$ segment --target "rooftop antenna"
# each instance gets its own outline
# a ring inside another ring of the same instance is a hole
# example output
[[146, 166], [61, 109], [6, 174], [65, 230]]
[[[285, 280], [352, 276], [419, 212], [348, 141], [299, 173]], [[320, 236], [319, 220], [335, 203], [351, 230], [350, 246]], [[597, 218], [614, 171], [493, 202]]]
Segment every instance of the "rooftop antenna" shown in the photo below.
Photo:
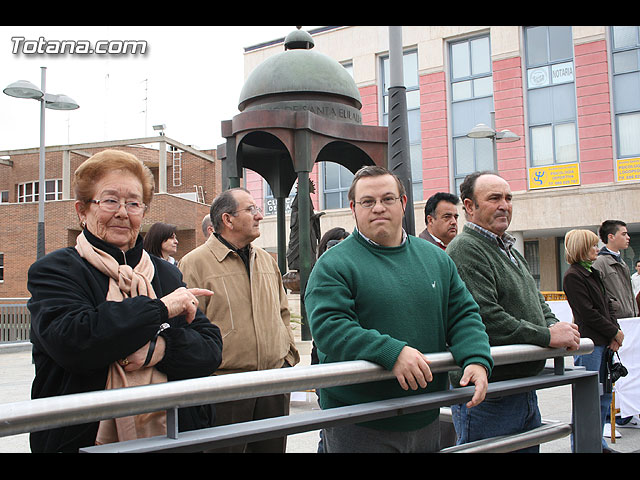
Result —
[[144, 135], [146, 138], [147, 134], [147, 128], [148, 106], [148, 79], [144, 79], [143, 81], [145, 84], [144, 111], [140, 112], [145, 114], [144, 127]]

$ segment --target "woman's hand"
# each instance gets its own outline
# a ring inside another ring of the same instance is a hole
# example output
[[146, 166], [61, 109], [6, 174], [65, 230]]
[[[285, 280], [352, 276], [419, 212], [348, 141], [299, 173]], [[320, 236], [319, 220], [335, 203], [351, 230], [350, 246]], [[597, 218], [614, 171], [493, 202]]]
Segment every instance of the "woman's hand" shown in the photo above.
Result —
[[[198, 301], [196, 296], [210, 296], [215, 293], [206, 289], [180, 287], [171, 293], [159, 299], [166, 305], [168, 312], [168, 317], [171, 318], [182, 315], [186, 315], [186, 321], [190, 324], [194, 319], [197, 311]], [[143, 366], [149, 351], [150, 342], [147, 342], [143, 347], [130, 354], [119, 362], [125, 371], [135, 371]], [[147, 366], [152, 366], [161, 361], [165, 353], [166, 344], [163, 337], [159, 336], [151, 359]]]
[[197, 311], [198, 301], [196, 296], [212, 296], [215, 292], [205, 289], [180, 287], [171, 293], [159, 299], [166, 305], [169, 314], [168, 317], [171, 318], [181, 315], [185, 315], [187, 323], [191, 323], [194, 319]]
[[612, 351], [617, 352], [622, 345], [624, 337], [623, 331], [619, 330], [618, 331], [618, 332], [614, 338], [610, 343], [609, 347]]
[[[151, 342], [147, 342], [144, 346], [126, 357], [126, 359], [119, 362], [120, 364], [127, 373], [142, 368], [146, 359]], [[166, 344], [165, 340], [162, 336], [158, 336], [152, 357], [149, 363], [145, 367], [152, 367], [163, 359], [165, 352]]]

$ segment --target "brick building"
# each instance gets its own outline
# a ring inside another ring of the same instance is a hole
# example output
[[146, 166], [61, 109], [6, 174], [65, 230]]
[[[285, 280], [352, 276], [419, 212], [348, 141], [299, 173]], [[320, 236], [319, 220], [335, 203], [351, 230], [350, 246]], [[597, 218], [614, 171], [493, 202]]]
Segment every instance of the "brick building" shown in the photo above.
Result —
[[[631, 267], [640, 254], [640, 27], [588, 26], [403, 26], [402, 31], [404, 58], [404, 75], [407, 97], [416, 233], [425, 227], [423, 210], [426, 199], [439, 190], [459, 193], [458, 186], [469, 172], [488, 169], [497, 171], [509, 182], [514, 195], [514, 214], [510, 229], [543, 290], [561, 290], [561, 280], [565, 269], [563, 236], [571, 228], [589, 228], [595, 232], [602, 221], [613, 218], [625, 221], [631, 234], [631, 247], [624, 252], [624, 259]], [[343, 65], [351, 74], [362, 99], [362, 123], [366, 125], [387, 125], [387, 84], [389, 75], [388, 26], [342, 26], [312, 29], [315, 49]], [[353, 174], [337, 164], [318, 162], [310, 175], [317, 188], [313, 200], [315, 209], [327, 212], [320, 220], [323, 232], [334, 226], [354, 227], [345, 194]], [[245, 48], [245, 77], [268, 57], [283, 52], [283, 38]], [[479, 122], [491, 126], [492, 111], [497, 132], [507, 129], [521, 137], [514, 143], [496, 143], [495, 157], [491, 138], [475, 139], [466, 136]], [[247, 170], [243, 181], [270, 214], [272, 199], [267, 184], [255, 173]], [[255, 242], [266, 248], [274, 248], [277, 242], [275, 215], [267, 215], [262, 223], [262, 236]]]
[[[178, 259], [204, 241], [201, 225], [202, 218], [208, 213], [211, 202], [220, 190], [220, 165], [216, 158], [216, 151], [199, 151], [164, 136], [139, 139], [47, 147], [45, 157], [45, 244], [46, 252], [75, 244], [75, 238], [81, 232], [75, 209], [71, 183], [74, 171], [84, 160], [99, 151], [109, 148], [124, 150], [134, 154], [150, 168], [155, 178], [156, 192], [142, 224], [143, 235], [153, 223], [160, 221], [176, 225], [179, 246], [176, 258]], [[0, 298], [22, 298], [30, 296], [26, 287], [28, 267], [36, 260], [36, 237], [38, 218], [38, 148], [0, 151], [0, 279]]]

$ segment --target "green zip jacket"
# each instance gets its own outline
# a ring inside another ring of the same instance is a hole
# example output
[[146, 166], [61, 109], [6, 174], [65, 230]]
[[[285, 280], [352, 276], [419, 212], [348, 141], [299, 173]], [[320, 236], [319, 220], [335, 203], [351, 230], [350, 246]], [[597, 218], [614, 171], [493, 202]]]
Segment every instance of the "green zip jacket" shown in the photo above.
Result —
[[[462, 232], [451, 241], [446, 251], [455, 263], [461, 277], [477, 303], [492, 346], [516, 344], [532, 344], [548, 348], [550, 339], [549, 327], [558, 321], [540, 293], [524, 258], [515, 249], [511, 249], [518, 262], [517, 266], [487, 237], [465, 225]], [[491, 381], [519, 378], [539, 374], [544, 367], [545, 360], [499, 366], [492, 373]], [[454, 374], [451, 383], [455, 383]]]
[[[449, 350], [458, 364], [463, 368], [472, 363], [484, 365], [490, 373], [493, 366], [488, 339], [475, 302], [461, 280], [452, 261], [441, 249], [420, 238], [411, 236], [399, 247], [382, 247], [371, 244], [356, 231], [349, 237], [323, 254], [313, 268], [306, 288], [305, 305], [313, 338], [317, 346], [320, 363], [360, 360], [372, 361], [391, 371], [402, 348], [408, 345], [426, 354]], [[323, 388], [320, 392], [320, 406], [325, 409], [447, 389], [447, 373], [441, 373], [424, 389], [403, 391], [396, 379], [337, 387]], [[423, 428], [438, 417], [438, 409], [368, 422], [363, 425], [380, 429], [407, 431]]]

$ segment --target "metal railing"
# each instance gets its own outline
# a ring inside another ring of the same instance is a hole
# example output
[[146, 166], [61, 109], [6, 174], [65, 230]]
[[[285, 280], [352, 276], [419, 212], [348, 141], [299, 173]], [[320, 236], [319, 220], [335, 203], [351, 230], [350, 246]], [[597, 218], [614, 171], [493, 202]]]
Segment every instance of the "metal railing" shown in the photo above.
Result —
[[0, 343], [23, 341], [28, 341], [30, 328], [31, 316], [26, 304], [26, 298], [12, 298], [8, 299], [0, 299], [1, 302], [10, 301], [14, 302], [19, 301], [25, 301], [22, 303], [0, 303]]
[[[473, 396], [474, 386], [346, 407], [315, 411], [281, 417], [178, 433], [177, 408], [319, 388], [384, 380], [394, 378], [392, 373], [375, 364], [365, 361], [345, 362], [215, 376], [145, 386], [84, 393], [5, 404], [0, 407], [0, 437], [167, 409], [167, 435], [85, 448], [81, 452], [124, 452], [197, 451], [309, 431], [329, 426], [360, 422], [463, 403]], [[553, 358], [555, 363], [554, 371], [528, 378], [490, 383], [488, 397], [571, 384], [572, 388], [573, 425], [558, 422], [519, 436], [503, 437], [447, 449], [442, 451], [507, 451], [565, 436], [573, 431], [575, 452], [599, 452], [601, 444], [599, 397], [597, 372], [564, 369], [564, 357], [590, 353], [594, 347], [590, 339], [582, 339], [579, 351], [568, 352], [564, 349], [543, 348], [530, 345], [510, 345], [490, 348], [495, 365], [501, 365]], [[428, 354], [431, 370], [436, 373], [458, 369], [450, 353]]]

